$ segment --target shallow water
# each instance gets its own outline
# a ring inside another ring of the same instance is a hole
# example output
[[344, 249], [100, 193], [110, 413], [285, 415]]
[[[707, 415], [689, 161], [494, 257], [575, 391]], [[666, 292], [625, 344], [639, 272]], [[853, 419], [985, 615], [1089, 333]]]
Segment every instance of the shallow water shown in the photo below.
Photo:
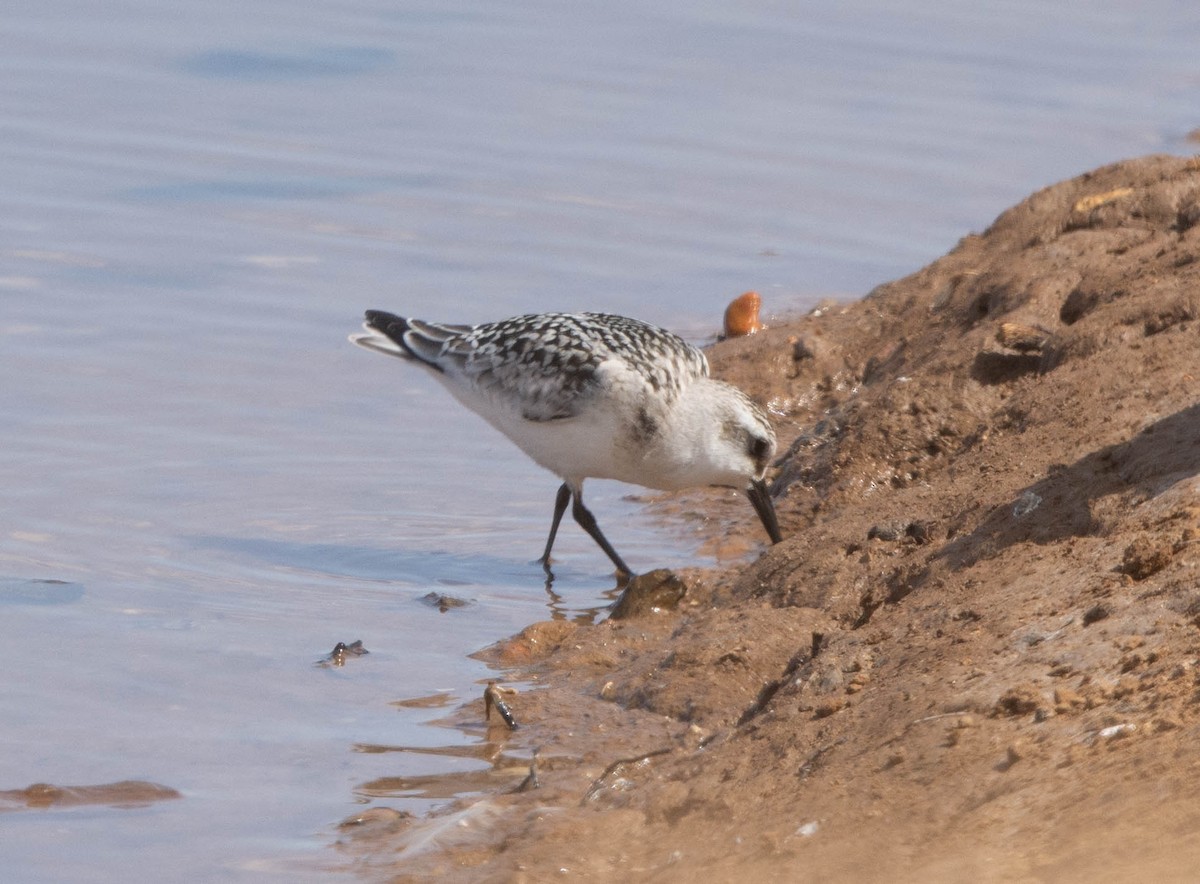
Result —
[[[9, 880], [289, 880], [337, 878], [336, 823], [373, 802], [421, 813], [446, 799], [430, 774], [469, 790], [488, 763], [472, 754], [481, 736], [426, 724], [480, 692], [488, 671], [465, 654], [547, 616], [590, 616], [611, 586], [606, 560], [572, 524], [560, 536], [557, 598], [547, 595], [537, 566], [556, 483], [420, 374], [347, 345], [365, 306], [463, 322], [544, 309], [597, 309], [634, 314], [704, 340], [730, 297], [754, 287], [772, 314], [803, 310], [824, 296], [848, 297], [923, 265], [1035, 188], [1111, 160], [1154, 151], [1190, 152], [1185, 134], [1198, 125], [1200, 10], [1177, 2], [1001, 3], [984, 10], [948, 3], [809, 3], [801, 14], [780, 3], [566, 6], [548, 3], [328, 4], [132, 3], [115, 6], [50, 1], [7, 11], [0, 35], [0, 377], [0, 639], [9, 653], [0, 705], [0, 792], [42, 782], [78, 787], [139, 778], [179, 790], [184, 798], [138, 808], [84, 807], [3, 812], [0, 864]], [[613, 542], [634, 567], [698, 561], [684, 528], [659, 523], [614, 487], [595, 482], [589, 501]], [[334, 670], [313, 665], [337, 643], [361, 638], [371, 653]], [[432, 590], [471, 602], [443, 613], [420, 600]], [[443, 695], [444, 705], [399, 702]]]

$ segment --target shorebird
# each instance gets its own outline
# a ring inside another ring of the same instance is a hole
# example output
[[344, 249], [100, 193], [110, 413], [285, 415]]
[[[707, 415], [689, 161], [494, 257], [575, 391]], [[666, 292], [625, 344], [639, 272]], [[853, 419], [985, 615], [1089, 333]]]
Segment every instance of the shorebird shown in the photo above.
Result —
[[428, 370], [455, 398], [509, 438], [534, 461], [564, 480], [556, 495], [550, 532], [540, 562], [549, 577], [552, 546], [569, 502], [575, 519], [609, 557], [622, 579], [634, 574], [606, 538], [583, 501], [582, 488], [586, 478], [612, 479], [667, 491], [698, 486], [732, 486], [745, 491], [773, 544], [781, 540], [777, 517], [763, 477], [776, 448], [775, 435], [766, 414], [735, 386], [710, 378], [705, 354], [672, 333], [632, 318], [599, 313], [541, 313], [474, 326], [432, 323], [371, 309], [366, 312], [365, 334], [351, 335], [350, 341], [367, 349], [413, 362]]

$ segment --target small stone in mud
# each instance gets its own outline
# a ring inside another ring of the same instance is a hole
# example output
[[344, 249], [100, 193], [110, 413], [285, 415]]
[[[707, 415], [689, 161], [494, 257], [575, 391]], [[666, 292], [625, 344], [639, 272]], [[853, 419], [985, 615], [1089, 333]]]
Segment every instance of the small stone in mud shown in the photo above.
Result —
[[1089, 609], [1082, 617], [1082, 624], [1086, 627], [1096, 622], [1103, 620], [1110, 616], [1110, 612], [1108, 608], [1102, 604], [1098, 604]]
[[317, 666], [340, 667], [345, 664], [347, 657], [364, 655], [368, 653], [361, 639], [348, 644], [343, 642], [338, 642], [328, 656], [318, 662]]
[[670, 569], [656, 569], [650, 572], [633, 577], [620, 597], [614, 605], [610, 617], [615, 620], [635, 618], [666, 610], [674, 610], [687, 592], [686, 584]]
[[1026, 516], [1038, 508], [1042, 502], [1042, 498], [1031, 490], [1027, 490], [1018, 498], [1013, 507], [1012, 514], [1014, 518], [1020, 519]]
[[1122, 571], [1136, 580], [1142, 580], [1160, 571], [1170, 563], [1172, 555], [1172, 547], [1170, 543], [1159, 542], [1143, 536], [1136, 539], [1125, 549], [1122, 562]]
[[1097, 735], [1101, 738], [1107, 740], [1116, 740], [1123, 739], [1134, 733], [1137, 729], [1137, 725], [1130, 723], [1124, 723], [1102, 728]]
[[1010, 322], [1004, 322], [1000, 324], [995, 338], [1002, 346], [1020, 353], [1032, 353], [1039, 352], [1045, 347], [1051, 336], [1049, 332], [1041, 328]]
[[923, 521], [912, 521], [881, 524], [872, 526], [867, 533], [867, 538], [889, 542], [897, 541], [902, 539], [912, 541], [919, 545], [927, 544], [931, 538], [933, 529], [932, 523]]
[[428, 606], [436, 608], [439, 612], [444, 613], [451, 609], [463, 608], [469, 606], [470, 602], [466, 600], [452, 596], [431, 591], [425, 595], [421, 597], [420, 601]]

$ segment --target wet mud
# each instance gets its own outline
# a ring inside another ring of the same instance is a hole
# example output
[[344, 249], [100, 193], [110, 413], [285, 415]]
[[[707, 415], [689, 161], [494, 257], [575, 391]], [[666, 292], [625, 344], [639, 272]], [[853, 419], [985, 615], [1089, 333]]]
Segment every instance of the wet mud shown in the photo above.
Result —
[[[713, 346], [713, 372], [740, 385], [771, 411], [782, 443], [772, 485], [786, 539], [745, 564], [679, 571], [669, 606], [651, 600], [625, 619], [536, 624], [484, 653], [504, 679], [525, 685], [505, 701], [520, 728], [488, 727], [499, 760], [477, 792], [422, 820], [398, 815], [340, 832], [339, 848], [364, 874], [384, 880], [463, 880], [846, 881], [1187, 880], [1200, 866], [1200, 702], [1200, 162], [1157, 155], [1115, 164], [1039, 191], [917, 273], [878, 288], [856, 303], [829, 303], [790, 321], [767, 312], [767, 328]], [[759, 548], [759, 532], [738, 494], [701, 491], [651, 504], [732, 555]], [[483, 697], [451, 715], [456, 722], [483, 722]], [[536, 788], [521, 788], [529, 779], [536, 750]]]
[[144, 781], [122, 781], [96, 785], [62, 786], [38, 782], [23, 789], [0, 790], [0, 812], [25, 809], [34, 810], [99, 805], [120, 808], [142, 807], [158, 801], [179, 799], [183, 796], [172, 788]]

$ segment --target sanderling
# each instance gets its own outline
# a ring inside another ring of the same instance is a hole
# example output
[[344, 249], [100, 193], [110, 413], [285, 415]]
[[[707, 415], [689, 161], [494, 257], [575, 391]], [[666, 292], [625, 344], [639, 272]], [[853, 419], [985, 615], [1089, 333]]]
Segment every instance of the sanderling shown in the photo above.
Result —
[[431, 323], [374, 310], [366, 312], [365, 334], [352, 335], [350, 341], [371, 350], [413, 361], [428, 369], [458, 400], [504, 434], [537, 463], [562, 478], [541, 563], [550, 576], [550, 554], [562, 516], [573, 498], [573, 517], [610, 558], [623, 578], [633, 574], [600, 530], [581, 497], [586, 478], [612, 479], [662, 490], [711, 485], [744, 488], [773, 543], [781, 540], [776, 513], [763, 478], [777, 443], [767, 416], [739, 389], [710, 377], [705, 354], [674, 334], [628, 317], [595, 313], [526, 315], [477, 326]]

